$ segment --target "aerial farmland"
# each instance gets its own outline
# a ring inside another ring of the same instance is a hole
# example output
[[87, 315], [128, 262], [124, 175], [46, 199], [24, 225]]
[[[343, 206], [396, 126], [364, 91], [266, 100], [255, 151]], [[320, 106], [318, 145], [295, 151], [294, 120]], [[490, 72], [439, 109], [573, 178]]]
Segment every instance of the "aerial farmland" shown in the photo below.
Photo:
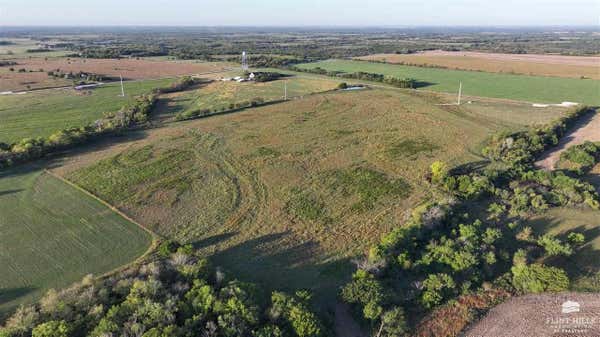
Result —
[[156, 336], [437, 337], [466, 335], [502, 336], [503, 324], [518, 312], [537, 311], [530, 319], [522, 314], [511, 333], [551, 336], [542, 319], [566, 301], [593, 303], [599, 300], [600, 141], [598, 137], [600, 94], [600, 39], [596, 28], [561, 30], [549, 27], [530, 29], [333, 29], [166, 27], [14, 27], [0, 33], [0, 271], [0, 337]]

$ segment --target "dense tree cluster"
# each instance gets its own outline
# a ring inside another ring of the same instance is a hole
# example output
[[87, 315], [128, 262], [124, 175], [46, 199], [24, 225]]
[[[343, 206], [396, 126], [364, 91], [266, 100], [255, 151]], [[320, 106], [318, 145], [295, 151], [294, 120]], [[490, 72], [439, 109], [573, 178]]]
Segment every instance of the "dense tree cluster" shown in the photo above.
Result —
[[276, 80], [284, 76], [283, 74], [275, 72], [253, 72], [254, 76], [254, 81], [259, 82], [267, 82]]
[[367, 81], [384, 83], [401, 88], [414, 88], [417, 86], [417, 82], [413, 79], [409, 78], [399, 78], [392, 76], [374, 73], [362, 72], [346, 73], [338, 71], [329, 71], [319, 67], [311, 68], [307, 68], [293, 67], [292, 70], [300, 72], [304, 72], [335, 77], [338, 77], [350, 79], [355, 79]]
[[257, 285], [231, 279], [218, 269], [209, 266], [208, 262], [195, 256], [189, 246], [171, 246], [174, 251], [167, 247], [165, 252], [168, 256], [140, 266], [130, 268], [113, 276], [99, 280], [87, 277], [81, 282], [61, 291], [50, 290], [36, 305], [19, 308], [0, 329], [0, 337], [101, 337], [112, 336], [173, 337], [193, 337], [197, 336], [218, 337], [317, 337], [325, 335], [322, 325], [310, 308], [311, 294], [305, 291], [299, 291], [293, 295], [274, 291], [269, 298]]
[[96, 82], [116, 80], [118, 78], [113, 78], [108, 76], [99, 74], [84, 72], [66, 72], [59, 69], [55, 69], [47, 72], [47, 75], [54, 78], [60, 78], [69, 79], [73, 80], [77, 82]]
[[229, 105], [218, 108], [210, 109], [195, 109], [187, 110], [176, 115], [175, 119], [179, 121], [192, 119], [205, 117], [216, 114], [234, 111], [247, 108], [251, 108], [273, 103], [278, 101], [265, 101], [262, 97], [257, 97], [250, 100], [243, 101], [235, 103], [230, 103]]
[[557, 168], [578, 175], [582, 175], [588, 173], [597, 163], [600, 158], [600, 143], [594, 143], [588, 141], [582, 144], [573, 146], [561, 153], [560, 158], [557, 164]]

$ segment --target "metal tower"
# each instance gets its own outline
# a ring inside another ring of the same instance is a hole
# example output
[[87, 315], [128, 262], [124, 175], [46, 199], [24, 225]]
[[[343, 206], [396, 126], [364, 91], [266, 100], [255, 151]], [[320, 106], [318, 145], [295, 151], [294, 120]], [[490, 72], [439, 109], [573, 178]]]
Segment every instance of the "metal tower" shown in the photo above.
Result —
[[248, 67], [247, 56], [245, 51], [243, 51], [242, 56], [242, 69], [244, 72], [248, 71]]

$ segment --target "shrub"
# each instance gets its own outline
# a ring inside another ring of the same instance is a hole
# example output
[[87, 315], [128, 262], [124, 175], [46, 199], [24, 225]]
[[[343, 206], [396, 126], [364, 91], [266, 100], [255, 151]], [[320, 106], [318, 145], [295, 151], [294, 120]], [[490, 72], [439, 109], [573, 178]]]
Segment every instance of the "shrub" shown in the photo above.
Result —
[[512, 281], [514, 287], [519, 291], [523, 293], [559, 292], [569, 289], [569, 278], [563, 270], [558, 268], [546, 266], [539, 264], [533, 264], [529, 265], [523, 264], [519, 264], [512, 267], [511, 271], [513, 276]]

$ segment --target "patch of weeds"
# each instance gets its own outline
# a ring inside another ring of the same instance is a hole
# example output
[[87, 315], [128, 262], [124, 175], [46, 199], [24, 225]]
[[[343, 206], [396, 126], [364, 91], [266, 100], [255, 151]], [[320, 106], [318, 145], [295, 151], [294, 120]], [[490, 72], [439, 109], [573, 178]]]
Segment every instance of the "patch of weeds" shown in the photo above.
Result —
[[349, 130], [330, 130], [330, 132], [334, 138], [342, 138], [340, 137], [351, 135], [357, 131]]
[[326, 215], [325, 204], [314, 195], [312, 193], [303, 191], [295, 186], [291, 191], [291, 196], [286, 205], [286, 210], [293, 215], [304, 220], [314, 221], [321, 220], [327, 222], [328, 218]]
[[259, 147], [256, 152], [257, 155], [260, 156], [278, 157], [282, 154], [280, 152], [274, 149], [266, 147]]
[[418, 155], [423, 154], [430, 156], [437, 150], [440, 148], [437, 144], [434, 144], [424, 138], [417, 139], [407, 139], [389, 146], [386, 152], [390, 157], [394, 159], [403, 158], [416, 158]]
[[153, 145], [147, 145], [139, 149], [128, 151], [118, 156], [118, 161], [120, 165], [127, 166], [131, 166], [137, 164], [142, 163], [148, 160], [152, 157], [153, 149]]
[[393, 179], [382, 173], [369, 168], [361, 167], [356, 167], [350, 169], [340, 170], [336, 170], [332, 172], [333, 180], [331, 186], [334, 190], [338, 190], [347, 195], [356, 195], [359, 201], [352, 205], [352, 209], [358, 211], [372, 210], [380, 198], [388, 196], [400, 198], [405, 198], [409, 196], [412, 188], [404, 179], [400, 178]]

